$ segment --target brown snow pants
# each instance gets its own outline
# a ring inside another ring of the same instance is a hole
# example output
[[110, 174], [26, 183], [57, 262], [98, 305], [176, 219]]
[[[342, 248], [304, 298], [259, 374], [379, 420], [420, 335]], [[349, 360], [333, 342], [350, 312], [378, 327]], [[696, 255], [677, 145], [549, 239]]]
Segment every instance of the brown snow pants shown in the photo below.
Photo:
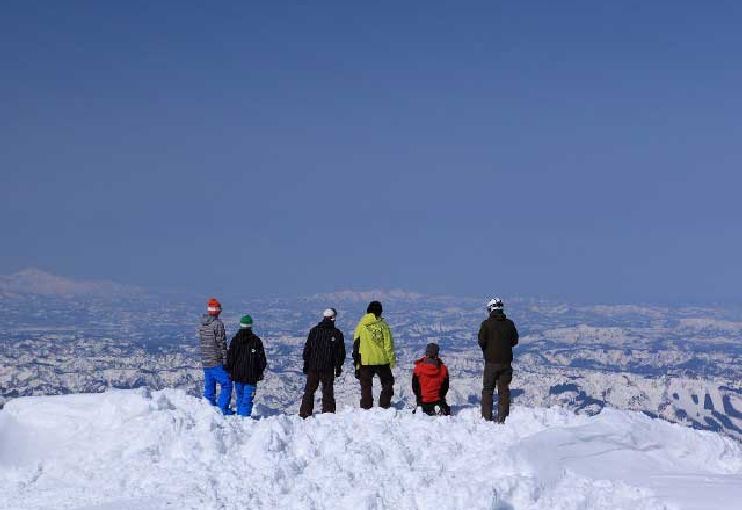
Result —
[[372, 392], [374, 375], [378, 375], [381, 383], [381, 391], [379, 399], [379, 407], [387, 409], [391, 406], [391, 398], [394, 394], [393, 386], [394, 384], [394, 378], [392, 374], [390, 366], [388, 365], [361, 365], [359, 372], [359, 378], [361, 389], [361, 394], [360, 407], [363, 409], [369, 409], [373, 407], [373, 397]]
[[488, 421], [493, 421], [493, 397], [495, 385], [497, 386], [498, 394], [498, 422], [503, 424], [509, 413], [510, 393], [509, 386], [512, 381], [513, 373], [512, 366], [508, 364], [502, 364], [486, 363], [484, 369], [482, 399], [482, 416]]

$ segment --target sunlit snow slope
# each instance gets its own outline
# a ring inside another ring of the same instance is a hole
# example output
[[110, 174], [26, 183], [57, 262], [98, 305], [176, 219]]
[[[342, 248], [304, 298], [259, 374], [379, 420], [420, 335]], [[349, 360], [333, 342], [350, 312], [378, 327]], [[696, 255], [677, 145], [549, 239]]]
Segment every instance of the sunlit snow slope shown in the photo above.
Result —
[[398, 509], [634, 509], [738, 509], [742, 498], [742, 449], [738, 443], [710, 432], [700, 432], [631, 412], [607, 410], [593, 417], [575, 415], [561, 409], [516, 408], [504, 426], [482, 422], [475, 408], [459, 409], [456, 416], [435, 418], [410, 414], [410, 410], [361, 410], [343, 407], [336, 415], [318, 415], [303, 422], [298, 416], [276, 415], [257, 420], [222, 416], [204, 402], [175, 389], [151, 393], [140, 389], [91, 394], [13, 399], [0, 413], [0, 509], [78, 509], [82, 510], [299, 508]]

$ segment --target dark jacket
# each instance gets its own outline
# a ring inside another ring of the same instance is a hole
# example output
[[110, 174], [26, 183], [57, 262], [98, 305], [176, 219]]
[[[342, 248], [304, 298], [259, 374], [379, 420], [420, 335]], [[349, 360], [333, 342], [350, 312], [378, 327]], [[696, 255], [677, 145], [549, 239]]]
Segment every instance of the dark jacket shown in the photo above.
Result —
[[227, 353], [227, 345], [224, 324], [217, 316], [204, 314], [201, 319], [201, 325], [199, 330], [201, 358], [203, 368], [211, 368], [217, 365], [226, 363]]
[[412, 384], [413, 391], [417, 398], [418, 403], [422, 403], [444, 401], [449, 388], [449, 376], [447, 368], [438, 357], [431, 357], [425, 356], [415, 362], [415, 368], [413, 369]]
[[512, 320], [508, 319], [504, 313], [500, 311], [493, 311], [488, 319], [482, 322], [478, 336], [478, 343], [483, 352], [484, 358], [487, 363], [492, 363], [506, 365], [510, 365], [513, 360], [513, 347], [518, 344], [519, 336], [517, 330]]
[[325, 371], [341, 368], [345, 361], [346, 357], [346, 350], [343, 333], [335, 325], [333, 320], [326, 318], [310, 330], [303, 352], [304, 370]]
[[263, 378], [267, 363], [264, 347], [260, 338], [253, 333], [251, 329], [246, 328], [239, 330], [232, 340], [229, 347], [227, 365], [225, 367], [230, 374], [230, 378], [234, 381], [254, 385]]

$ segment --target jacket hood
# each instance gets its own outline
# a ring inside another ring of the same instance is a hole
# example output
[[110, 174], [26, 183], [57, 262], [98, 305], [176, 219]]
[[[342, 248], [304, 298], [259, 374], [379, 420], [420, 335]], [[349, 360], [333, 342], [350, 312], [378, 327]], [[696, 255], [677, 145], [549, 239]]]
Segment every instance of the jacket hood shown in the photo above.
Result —
[[434, 376], [438, 375], [441, 370], [442, 361], [438, 358], [434, 358], [426, 356], [419, 359], [415, 362], [417, 369], [429, 375]]
[[320, 328], [325, 329], [334, 329], [335, 327], [335, 322], [328, 318], [326, 318], [319, 322], [317, 326]]
[[206, 326], [210, 324], [218, 318], [215, 315], [203, 314], [201, 318], [201, 325]]
[[490, 313], [490, 318], [496, 319], [499, 320], [503, 320], [507, 318], [505, 313], [503, 311], [499, 310], [495, 310], [491, 312]]
[[249, 342], [252, 338], [256, 336], [251, 329], [247, 328], [239, 329], [237, 333], [233, 338], [233, 342], [234, 341], [244, 344]]
[[380, 317], [377, 318], [375, 314], [371, 313], [368, 313], [362, 317], [359, 322], [359, 326], [360, 325], [366, 326], [377, 322], [384, 320]]

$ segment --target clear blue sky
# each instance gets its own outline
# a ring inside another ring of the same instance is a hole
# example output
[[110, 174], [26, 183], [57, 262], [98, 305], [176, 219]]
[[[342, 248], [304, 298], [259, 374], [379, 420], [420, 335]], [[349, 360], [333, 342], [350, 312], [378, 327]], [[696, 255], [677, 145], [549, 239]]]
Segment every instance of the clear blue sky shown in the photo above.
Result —
[[742, 2], [488, 1], [476, 2], [199, 3], [175, 2], [3, 2], [0, 8], [0, 218], [0, 274], [34, 266], [70, 277], [189, 289], [204, 293], [299, 294], [347, 289], [392, 288], [459, 295], [544, 296], [587, 302], [684, 301], [740, 301], [742, 246], [742, 64]]

